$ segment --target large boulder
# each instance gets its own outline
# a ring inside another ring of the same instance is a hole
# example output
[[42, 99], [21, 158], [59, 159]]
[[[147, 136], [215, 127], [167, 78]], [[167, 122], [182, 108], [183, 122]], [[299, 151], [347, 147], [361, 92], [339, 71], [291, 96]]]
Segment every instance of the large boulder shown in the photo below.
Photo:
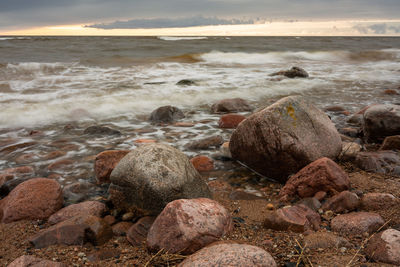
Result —
[[223, 99], [212, 105], [211, 109], [212, 113], [230, 113], [239, 112], [250, 111], [253, 109], [252, 108], [246, 100], [239, 98], [235, 98], [231, 99]]
[[374, 261], [392, 264], [400, 267], [400, 231], [393, 229], [388, 229], [378, 234], [373, 236], [369, 241], [365, 250], [366, 253], [369, 258], [374, 260]]
[[176, 199], [189, 198], [210, 197], [211, 194], [206, 184], [190, 162], [185, 154], [170, 146], [162, 144], [147, 144], [139, 147], [125, 156], [118, 164], [112, 172], [110, 177], [111, 183], [109, 190], [111, 200], [116, 208], [124, 210], [131, 211], [139, 215], [157, 215], [162, 211], [166, 204]]
[[386, 104], [381, 105], [376, 105], [372, 106], [365, 111], [363, 119], [363, 127], [364, 135], [367, 141], [372, 142], [382, 142], [387, 136], [400, 135], [400, 105]]
[[263, 249], [258, 247], [246, 244], [241, 244], [230, 242], [216, 242], [204, 248], [192, 255], [186, 258], [183, 262], [178, 265], [180, 267], [193, 267], [226, 266], [234, 267], [245, 266], [270, 267], [276, 267], [277, 265], [275, 261], [271, 255]]
[[163, 249], [171, 253], [177, 253], [190, 254], [206, 246], [211, 243], [216, 241], [223, 236], [231, 231], [233, 226], [232, 220], [229, 212], [217, 202], [206, 198], [198, 199], [184, 199], [176, 200], [168, 204], [162, 212], [156, 219], [150, 229], [147, 238], [147, 245], [151, 250], [156, 251]]
[[304, 69], [295, 66], [288, 70], [284, 70], [274, 73], [270, 74], [270, 76], [276, 76], [281, 75], [290, 78], [294, 78], [298, 77], [301, 78], [305, 78], [309, 77], [309, 75]]
[[184, 113], [178, 108], [173, 106], [164, 106], [158, 108], [151, 113], [149, 120], [153, 123], [171, 123], [176, 121], [185, 117]]
[[0, 220], [4, 223], [9, 223], [15, 221], [27, 219], [45, 219], [63, 207], [63, 196], [61, 187], [55, 180], [44, 178], [34, 178], [20, 184], [11, 191], [8, 196], [0, 201]]
[[288, 175], [295, 173], [303, 167], [319, 158], [326, 157], [334, 159], [339, 155], [342, 149], [342, 144], [340, 136], [335, 127], [326, 114], [299, 96], [290, 96], [282, 99], [270, 106], [248, 117], [246, 120], [242, 121], [233, 133], [230, 142], [230, 149], [232, 157], [240, 161], [249, 167], [266, 176], [284, 182], [287, 180]]
[[316, 193], [321, 191], [329, 193], [332, 195], [350, 188], [350, 181], [347, 173], [342, 170], [340, 166], [328, 158], [321, 158], [306, 166], [288, 180], [285, 186], [281, 190], [279, 194], [282, 200], [286, 201], [292, 199], [296, 196], [300, 196], [302, 198], [314, 196]]

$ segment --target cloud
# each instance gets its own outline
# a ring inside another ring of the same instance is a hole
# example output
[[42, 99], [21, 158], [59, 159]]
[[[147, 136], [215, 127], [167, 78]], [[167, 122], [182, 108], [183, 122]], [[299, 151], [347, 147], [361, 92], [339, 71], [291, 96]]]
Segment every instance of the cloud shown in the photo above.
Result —
[[165, 28], [169, 28], [192, 27], [198, 26], [219, 25], [226, 25], [249, 24], [253, 24], [254, 20], [227, 19], [223, 19], [215, 17], [193, 16], [195, 17], [180, 18], [172, 19], [166, 18], [144, 19], [136, 19], [125, 21], [117, 21], [109, 23], [105, 23], [86, 25], [85, 27], [97, 28], [102, 29], [134, 29]]
[[378, 24], [366, 25], [362, 25], [358, 24], [352, 27], [361, 34], [365, 34], [366, 35], [370, 34], [383, 35], [395, 35], [400, 33], [400, 23], [376, 23]]

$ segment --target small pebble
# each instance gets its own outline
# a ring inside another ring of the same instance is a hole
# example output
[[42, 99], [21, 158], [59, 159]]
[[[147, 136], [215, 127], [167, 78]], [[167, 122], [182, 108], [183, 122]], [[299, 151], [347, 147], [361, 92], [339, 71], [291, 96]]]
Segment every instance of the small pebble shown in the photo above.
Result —
[[268, 211], [269, 210], [274, 210], [274, 205], [272, 203], [268, 203], [266, 207]]

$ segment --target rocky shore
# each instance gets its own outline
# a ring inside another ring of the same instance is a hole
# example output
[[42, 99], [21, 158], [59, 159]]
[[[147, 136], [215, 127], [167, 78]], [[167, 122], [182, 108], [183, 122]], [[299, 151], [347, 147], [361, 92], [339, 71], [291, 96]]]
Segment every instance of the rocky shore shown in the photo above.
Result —
[[[37, 145], [45, 134], [39, 130], [29, 132], [30, 140], [16, 140], [12, 138], [1, 140], [0, 151], [3, 159], [16, 161], [15, 167], [0, 169], [0, 266], [400, 266], [400, 105], [376, 103], [350, 115], [338, 107], [323, 111], [301, 96], [287, 96], [265, 108], [257, 109], [243, 99], [225, 99], [213, 105], [210, 110], [218, 119], [218, 128], [226, 131], [224, 136], [212, 135], [176, 147], [155, 138], [134, 138], [135, 149], [122, 149], [117, 145], [102, 146], [101, 142], [108, 139], [116, 140], [127, 133], [104, 125], [93, 125], [81, 130], [87, 139], [94, 135], [98, 153], [80, 160], [67, 156], [78, 152], [81, 144], [61, 139], [52, 141], [53, 151], [46, 149], [38, 153], [26, 153], [26, 149]], [[150, 124], [156, 127], [192, 128], [197, 123], [187, 119], [188, 114], [176, 107], [164, 106], [149, 114]], [[348, 117], [346, 125], [337, 129], [329, 117], [335, 113]], [[66, 125], [63, 130], [72, 135], [80, 131], [73, 125]], [[45, 162], [46, 167], [36, 168], [30, 162]], [[68, 183], [68, 175], [81, 178]], [[170, 138], [182, 138], [175, 132], [170, 132]]]

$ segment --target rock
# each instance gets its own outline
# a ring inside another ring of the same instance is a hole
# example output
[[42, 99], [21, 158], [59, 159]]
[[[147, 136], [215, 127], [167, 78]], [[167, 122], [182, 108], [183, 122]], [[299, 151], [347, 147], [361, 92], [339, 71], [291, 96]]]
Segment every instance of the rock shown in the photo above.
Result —
[[242, 115], [236, 114], [228, 114], [221, 116], [221, 117], [218, 124], [219, 128], [229, 128], [233, 129], [237, 127], [239, 124], [241, 122], [246, 119], [246, 117]]
[[22, 166], [20, 167], [10, 168], [2, 170], [1, 173], [4, 174], [22, 175], [29, 175], [34, 173], [35, 171], [33, 167], [31, 166]]
[[400, 135], [395, 135], [397, 136], [389, 136], [385, 138], [383, 143], [381, 147], [380, 146], [380, 150], [400, 150]]
[[378, 151], [376, 152], [361, 152], [357, 154], [355, 161], [355, 165], [364, 170], [369, 172], [380, 173], [395, 175], [400, 176], [400, 168], [399, 170], [400, 162], [400, 155], [393, 151]]
[[113, 216], [111, 215], [107, 215], [102, 219], [111, 226], [117, 222], [116, 218]]
[[127, 233], [127, 239], [131, 245], [135, 246], [139, 246], [143, 243], [142, 242], [146, 240], [148, 233], [149, 230], [153, 223], [154, 223], [155, 217], [147, 216], [138, 220], [134, 225], [130, 227]]
[[230, 140], [230, 149], [233, 158], [238, 160], [254, 170], [266, 176], [277, 180], [281, 182], [286, 182], [287, 176], [296, 172], [308, 164], [322, 157], [336, 158], [340, 153], [342, 148], [342, 144], [340, 136], [335, 127], [326, 114], [307, 102], [302, 97], [296, 96], [292, 96], [284, 98], [272, 105], [248, 117], [235, 129]]
[[61, 170], [69, 167], [75, 162], [72, 160], [66, 159], [61, 159], [51, 164], [47, 167], [48, 169], [48, 170], [52, 171]]
[[126, 235], [129, 230], [134, 224], [131, 222], [120, 222], [112, 226], [112, 231], [115, 236], [126, 236]]
[[343, 191], [338, 194], [332, 197], [325, 202], [322, 207], [323, 210], [330, 210], [336, 213], [348, 212], [351, 211], [355, 210], [359, 207], [360, 203], [360, 201], [359, 197], [355, 194], [351, 192], [347, 191]]
[[4, 176], [3, 176], [5, 180], [3, 184], [1, 185], [0, 186], [0, 197], [2, 197], [2, 198], [8, 195], [15, 187], [24, 182], [33, 178], [29, 177], [27, 177], [15, 178], [14, 175], [10, 174], [4, 174]]
[[246, 100], [239, 98], [235, 98], [231, 99], [223, 99], [212, 105], [211, 109], [212, 113], [232, 113], [239, 112], [252, 111], [253, 108], [250, 105]]
[[92, 215], [95, 216], [100, 217], [105, 213], [107, 209], [105, 205], [105, 204], [102, 203], [97, 201], [86, 201], [77, 204], [73, 204], [61, 209], [49, 217], [48, 222], [51, 224], [56, 224], [76, 216]]
[[344, 107], [340, 106], [329, 106], [327, 107], [323, 110], [330, 112], [340, 113], [346, 111], [346, 109]]
[[309, 75], [304, 69], [297, 67], [293, 67], [289, 70], [280, 71], [275, 73], [270, 74], [270, 76], [274, 76], [281, 75], [290, 78], [294, 78], [298, 77], [301, 78], [305, 78], [309, 77]]
[[192, 80], [186, 79], [184, 79], [179, 81], [175, 84], [177, 85], [184, 86], [189, 86], [196, 85], [196, 82]]
[[24, 255], [19, 257], [9, 264], [8, 267], [67, 267], [67, 265], [63, 263], [42, 259], [29, 255]]
[[268, 211], [267, 216], [264, 222], [264, 227], [268, 229], [272, 229], [281, 231], [285, 231], [302, 232], [310, 230], [319, 230], [319, 225], [321, 221], [319, 214], [315, 212], [309, 208], [303, 205], [295, 205], [297, 206], [284, 207], [280, 209], [273, 211]]
[[162, 249], [170, 253], [175, 253], [190, 254], [200, 249], [217, 240], [232, 230], [233, 225], [231, 217], [229, 213], [225, 208], [215, 201], [203, 197], [198, 199], [184, 199], [176, 200], [168, 204], [162, 212], [156, 219], [150, 229], [147, 238], [147, 245], [150, 250], [155, 251]]
[[354, 142], [343, 142], [342, 145], [342, 150], [338, 158], [343, 161], [352, 161], [356, 158], [357, 154], [361, 151], [362, 147], [358, 144]]
[[13, 179], [14, 177], [14, 175], [12, 174], [0, 174], [0, 189], [3, 185], [3, 184]]
[[371, 211], [372, 210], [378, 211], [385, 210], [400, 204], [400, 200], [391, 194], [385, 193], [366, 193], [361, 199], [361, 206], [363, 210]]
[[400, 231], [393, 229], [388, 229], [373, 236], [368, 242], [365, 251], [366, 255], [371, 259], [378, 262], [386, 263], [395, 265], [400, 267]]
[[327, 248], [351, 247], [351, 243], [350, 243], [345, 239], [334, 234], [335, 233], [325, 232], [316, 232], [308, 235], [304, 237], [304, 246], [310, 249]]
[[300, 196], [301, 198], [314, 196], [317, 192], [322, 191], [329, 193], [332, 195], [350, 188], [350, 181], [348, 175], [342, 170], [340, 166], [328, 158], [321, 158], [306, 166], [288, 180], [286, 184], [281, 190], [279, 194], [282, 200], [286, 201], [291, 199], [296, 195]]
[[20, 149], [22, 149], [28, 147], [33, 146], [37, 144], [36, 142], [23, 142], [25, 143], [21, 143], [9, 145], [4, 147], [0, 149], [0, 154], [6, 155], [14, 152]]
[[351, 213], [339, 215], [332, 219], [331, 224], [332, 230], [339, 233], [344, 234], [356, 235], [360, 235], [366, 232], [370, 234], [378, 230], [382, 226], [384, 225], [384, 221], [380, 215], [375, 213], [369, 212], [353, 212]]
[[88, 182], [78, 182], [64, 186], [63, 191], [65, 205], [75, 204], [76, 203], [81, 202], [90, 197], [92, 191], [95, 190], [95, 185]]
[[223, 138], [220, 136], [213, 136], [211, 137], [210, 137], [202, 139], [195, 141], [186, 145], [186, 148], [193, 150], [201, 150], [208, 149], [211, 147], [217, 147], [221, 146], [224, 142]]
[[345, 128], [340, 128], [338, 131], [339, 133], [350, 137], [355, 138], [360, 136], [360, 129], [356, 128], [347, 127]]
[[302, 199], [300, 201], [295, 204], [301, 204], [309, 208], [314, 211], [318, 211], [321, 207], [321, 202], [317, 199], [314, 197], [310, 197]]
[[101, 249], [87, 256], [88, 260], [91, 262], [96, 262], [101, 261], [112, 258], [119, 258], [120, 254], [121, 256], [121, 251], [118, 249]]
[[229, 142], [224, 142], [220, 148], [220, 151], [223, 157], [229, 159], [233, 158], [232, 157], [231, 153], [230, 152], [229, 146]]
[[153, 139], [137, 139], [133, 142], [137, 145], [152, 143], [156, 143], [157, 141]]
[[206, 247], [191, 255], [178, 265], [178, 267], [191, 267], [195, 266], [198, 267], [221, 266], [230, 266], [234, 267], [245, 266], [270, 267], [276, 267], [277, 265], [275, 261], [270, 254], [261, 248], [246, 244], [239, 244], [231, 242], [216, 242]]
[[121, 133], [120, 131], [104, 126], [90, 126], [84, 130], [84, 134], [93, 135], [120, 135]]
[[166, 204], [176, 199], [187, 198], [210, 197], [211, 195], [207, 186], [186, 156], [178, 150], [170, 146], [162, 144], [148, 144], [139, 147], [128, 154], [121, 160], [112, 172], [110, 177], [111, 183], [109, 188], [110, 198], [116, 208], [133, 212], [137, 215], [157, 215], [162, 211]]
[[197, 171], [202, 172], [212, 171], [214, 169], [214, 165], [213, 160], [209, 158], [206, 156], [197, 156], [191, 159], [190, 160], [190, 161], [193, 165]]
[[376, 105], [369, 108], [365, 111], [364, 116], [363, 132], [365, 137], [368, 142], [379, 142], [383, 141], [386, 136], [400, 135], [400, 105], [385, 104], [383, 105]]
[[231, 192], [233, 189], [231, 185], [228, 182], [224, 181], [215, 180], [207, 183], [209, 188], [212, 192]]
[[184, 113], [178, 108], [173, 106], [164, 106], [158, 108], [151, 113], [149, 120], [153, 123], [172, 123], [176, 121], [185, 117]]
[[47, 160], [49, 160], [57, 158], [63, 156], [67, 154], [67, 152], [58, 150], [57, 151], [53, 151], [46, 154], [42, 157], [42, 159]]
[[321, 191], [317, 192], [314, 196], [314, 198], [318, 199], [316, 200], [322, 201], [327, 195], [327, 193], [323, 191]]
[[92, 215], [82, 216], [77, 216], [69, 219], [41, 231], [28, 240], [37, 248], [42, 248], [57, 244], [72, 245], [82, 245], [87, 242], [90, 242], [94, 245], [101, 245], [107, 242], [112, 237], [113, 233], [110, 225], [109, 225], [102, 219]]
[[352, 124], [358, 126], [362, 126], [363, 122], [363, 114], [354, 114], [348, 118], [347, 123]]
[[124, 156], [130, 152], [129, 150], [108, 150], [110, 151], [105, 151], [98, 154], [95, 159], [94, 166], [95, 175], [98, 183], [100, 184], [105, 183], [110, 183], [110, 179], [109, 178], [112, 171], [118, 163]]
[[34, 178], [20, 184], [11, 191], [8, 196], [0, 201], [0, 210], [1, 222], [8, 223], [25, 219], [46, 219], [61, 208], [63, 204], [63, 198], [61, 186], [54, 180], [43, 178]]

